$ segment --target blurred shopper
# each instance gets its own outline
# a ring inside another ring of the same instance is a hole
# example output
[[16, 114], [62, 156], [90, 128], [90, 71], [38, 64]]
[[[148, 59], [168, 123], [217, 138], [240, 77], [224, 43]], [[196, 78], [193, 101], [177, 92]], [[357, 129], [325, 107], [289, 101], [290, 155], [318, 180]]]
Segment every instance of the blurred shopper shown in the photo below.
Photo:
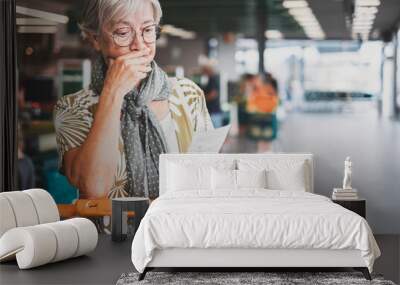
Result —
[[245, 73], [242, 77], [241, 81], [240, 90], [243, 96], [242, 95], [241, 101], [247, 103], [248, 98], [252, 92], [254, 88], [253, 85], [253, 80], [257, 75], [252, 74], [248, 73]]
[[223, 116], [220, 105], [220, 99], [219, 92], [220, 88], [219, 75], [215, 73], [214, 68], [211, 63], [207, 63], [202, 66], [202, 75], [206, 77], [206, 84], [202, 88], [204, 92], [206, 100], [207, 108], [213, 122], [214, 127], [218, 127], [222, 126]]
[[33, 163], [30, 157], [24, 153], [24, 140], [22, 128], [19, 123], [17, 128], [18, 144], [18, 164], [17, 162], [18, 168], [18, 189], [23, 190], [30, 189], [35, 187], [35, 171]]
[[247, 107], [247, 111], [251, 113], [272, 113], [276, 110], [278, 103], [278, 96], [276, 90], [271, 81], [264, 81], [260, 75], [254, 75], [249, 81], [250, 96], [248, 96]]
[[278, 83], [277, 79], [271, 74], [272, 73], [266, 72], [264, 78], [264, 80], [267, 85], [270, 84], [271, 86], [274, 90], [276, 94], [277, 97], [278, 95]]
[[248, 113], [249, 126], [247, 132], [250, 138], [256, 140], [258, 143], [258, 152], [264, 152], [272, 150], [270, 141], [276, 138], [277, 132], [277, 127], [276, 110], [278, 106], [279, 100], [277, 92], [277, 84], [275, 79], [270, 75], [266, 75], [264, 79], [261, 75], [253, 75], [252, 77], [248, 77], [246, 84], [246, 89], [249, 94], [248, 97], [246, 109]]
[[252, 82], [252, 80], [255, 75], [248, 73], [246, 73], [242, 75], [240, 82], [239, 92], [238, 96], [235, 97], [234, 100], [238, 105], [238, 113], [239, 127], [239, 131], [240, 135], [245, 133], [248, 126], [248, 121], [247, 102], [250, 95], [253, 89]]
[[159, 34], [159, 25], [162, 11], [158, 0], [87, 0], [80, 25], [83, 34], [89, 41], [98, 55], [92, 66], [92, 75], [90, 88], [61, 98], [55, 108], [55, 124], [59, 154], [60, 170], [80, 192], [81, 198], [92, 198], [131, 196], [155, 198], [159, 196], [159, 154], [167, 152], [186, 152], [190, 144], [194, 132], [213, 128], [211, 120], [206, 108], [204, 95], [200, 88], [188, 79], [170, 79], [154, 60], [156, 49], [156, 40]]

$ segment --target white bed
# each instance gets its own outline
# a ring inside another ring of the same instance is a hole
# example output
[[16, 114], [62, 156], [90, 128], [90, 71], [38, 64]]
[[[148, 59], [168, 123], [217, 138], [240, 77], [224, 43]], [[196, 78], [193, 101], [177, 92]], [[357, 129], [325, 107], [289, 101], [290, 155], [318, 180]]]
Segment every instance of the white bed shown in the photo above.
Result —
[[[142, 221], [134, 238], [132, 246], [132, 262], [143, 278], [147, 270], [157, 267], [303, 267], [349, 267], [360, 268], [367, 279], [380, 252], [367, 222], [360, 216], [332, 202], [327, 198], [313, 193], [313, 160], [311, 154], [163, 154], [160, 158], [160, 197], [153, 202]], [[255, 182], [262, 173], [266, 169], [268, 185], [262, 188]], [[235, 188], [229, 187], [229, 173], [235, 173]], [[215, 169], [212, 175], [205, 170], [211, 165]], [[189, 172], [199, 167], [193, 177]], [[210, 188], [207, 179], [213, 180]], [[231, 171], [238, 168], [239, 172]], [[252, 178], [246, 180], [246, 175]]]

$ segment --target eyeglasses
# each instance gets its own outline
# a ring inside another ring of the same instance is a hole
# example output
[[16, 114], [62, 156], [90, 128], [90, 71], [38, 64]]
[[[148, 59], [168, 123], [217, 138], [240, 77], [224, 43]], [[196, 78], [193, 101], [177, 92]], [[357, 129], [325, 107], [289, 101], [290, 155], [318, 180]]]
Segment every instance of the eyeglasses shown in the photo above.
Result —
[[[124, 47], [130, 46], [135, 39], [136, 37], [136, 33], [132, 26], [125, 26], [127, 27], [120, 28], [115, 31], [111, 34], [112, 37], [114, 42], [117, 46]], [[144, 43], [151, 44], [154, 43], [159, 37], [161, 28], [156, 24], [152, 24], [152, 25], [147, 26], [142, 29], [141, 37]]]

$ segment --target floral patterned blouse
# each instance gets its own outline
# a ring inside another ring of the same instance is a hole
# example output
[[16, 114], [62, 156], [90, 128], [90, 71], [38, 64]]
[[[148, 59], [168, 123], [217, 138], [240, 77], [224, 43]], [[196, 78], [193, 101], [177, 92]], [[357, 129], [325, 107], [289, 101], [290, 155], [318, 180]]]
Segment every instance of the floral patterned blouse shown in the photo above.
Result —
[[[63, 163], [63, 157], [66, 152], [83, 144], [91, 128], [98, 105], [99, 98], [91, 89], [84, 89], [76, 93], [64, 96], [59, 99], [54, 110], [54, 115], [57, 145], [59, 156], [59, 171], [64, 174]], [[185, 78], [170, 78], [172, 89], [169, 98], [169, 107], [171, 116], [174, 124], [178, 147], [180, 153], [185, 153], [190, 145], [194, 131], [206, 131], [213, 128], [213, 126], [206, 105], [203, 91], [193, 82]], [[120, 132], [118, 149], [120, 154], [117, 166], [114, 183], [108, 193], [108, 198], [121, 197], [129, 196], [126, 190], [128, 184], [123, 141], [122, 137]]]

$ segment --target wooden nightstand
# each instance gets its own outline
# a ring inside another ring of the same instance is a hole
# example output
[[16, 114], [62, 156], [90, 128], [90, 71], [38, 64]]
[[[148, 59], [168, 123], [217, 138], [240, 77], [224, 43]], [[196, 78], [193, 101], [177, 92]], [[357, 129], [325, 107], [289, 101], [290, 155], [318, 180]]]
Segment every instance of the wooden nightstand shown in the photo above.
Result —
[[348, 200], [344, 200], [332, 199], [333, 202], [338, 204], [347, 209], [352, 211], [356, 213], [364, 218], [366, 218], [366, 200], [364, 199]]

